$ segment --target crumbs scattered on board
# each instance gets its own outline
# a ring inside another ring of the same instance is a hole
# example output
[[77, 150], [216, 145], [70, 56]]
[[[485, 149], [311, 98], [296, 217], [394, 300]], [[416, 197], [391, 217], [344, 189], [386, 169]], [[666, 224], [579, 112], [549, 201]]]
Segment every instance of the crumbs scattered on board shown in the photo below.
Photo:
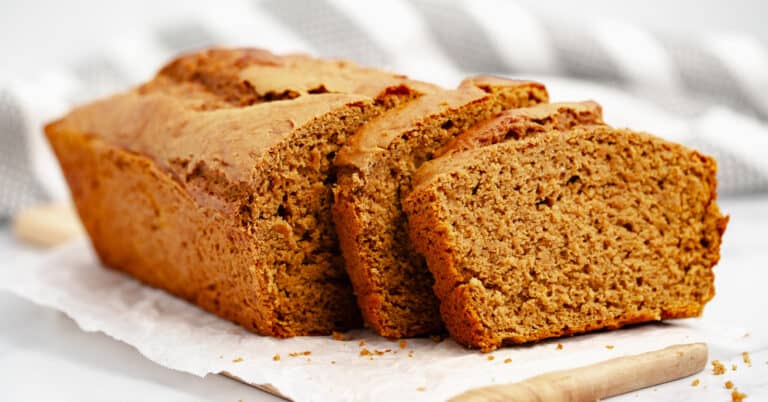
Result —
[[562, 343], [558, 343], [556, 347], [558, 350], [562, 350], [563, 348], [563, 347]]
[[726, 381], [724, 385], [726, 389], [732, 389], [734, 384], [733, 383], [733, 382], [729, 380], [727, 381]]
[[279, 361], [281, 360], [281, 356], [279, 354], [275, 354], [272, 359], [274, 361]]
[[698, 379], [694, 379], [691, 384], [691, 386], [695, 387], [699, 385], [700, 384], [700, 380]]
[[512, 359], [510, 358], [506, 358], [504, 361], [505, 364], [508, 364], [512, 362]]
[[613, 349], [614, 349], [614, 345], [613, 345], [607, 344], [609, 345], [605, 345], [605, 348], [610, 350]]
[[419, 392], [423, 392], [426, 391], [426, 387], [422, 386], [418, 387], [415, 389]]
[[363, 357], [364, 356], [370, 356], [373, 354], [366, 348], [364, 348], [360, 351], [359, 356]]
[[307, 356], [311, 355], [312, 352], [310, 351], [304, 351], [302, 352], [295, 352], [289, 353], [289, 357], [294, 357]]
[[711, 363], [713, 367], [712, 371], [714, 375], [721, 375], [725, 373], [726, 372], [726, 368], [721, 362], [717, 360], [713, 360]]
[[405, 349], [407, 346], [407, 341], [405, 340], [401, 340], [400, 339], [399, 344], [400, 349]]
[[232, 362], [235, 363], [239, 363], [244, 361], [245, 360], [241, 357], [240, 357], [233, 359]]
[[735, 371], [737, 370], [737, 366], [736, 364], [732, 364], [731, 369], [733, 370], [731, 371]]
[[488, 361], [492, 361], [496, 358], [492, 355], [488, 355], [487, 358]]

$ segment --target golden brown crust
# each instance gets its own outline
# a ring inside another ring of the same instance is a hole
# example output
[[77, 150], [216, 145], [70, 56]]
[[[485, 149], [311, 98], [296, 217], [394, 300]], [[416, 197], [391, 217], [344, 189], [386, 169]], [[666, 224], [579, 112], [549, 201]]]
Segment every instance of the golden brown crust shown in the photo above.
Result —
[[442, 330], [437, 303], [431, 291], [432, 279], [422, 260], [409, 245], [404, 215], [400, 209], [399, 199], [409, 191], [411, 172], [436, 149], [453, 135], [510, 107], [525, 106], [548, 100], [546, 91], [541, 84], [523, 81], [506, 80], [494, 77], [468, 78], [458, 89], [427, 95], [400, 108], [394, 109], [363, 127], [340, 152], [334, 163], [340, 168], [333, 209], [334, 219], [347, 269], [366, 323], [378, 334], [389, 337], [417, 336]]
[[545, 103], [527, 108], [511, 109], [488, 121], [478, 125], [454, 138], [435, 153], [435, 159], [447, 153], [454, 153], [497, 143], [512, 139], [517, 140], [533, 135], [553, 130], [567, 130], [579, 125], [603, 125], [601, 105], [593, 101], [585, 101], [581, 102], [569, 102]]
[[457, 90], [444, 90], [423, 97], [403, 108], [386, 116], [382, 116], [363, 127], [340, 152], [335, 163], [339, 167], [349, 167], [361, 170], [369, 169], [380, 154], [385, 153], [392, 143], [408, 130], [418, 130], [417, 123], [426, 116], [434, 116], [448, 109], [460, 107], [471, 102], [480, 102], [495, 94], [501, 98], [508, 96], [501, 92], [512, 92], [526, 99], [515, 99], [508, 102], [512, 104], [531, 105], [547, 101], [548, 97], [545, 86], [537, 82], [506, 79], [492, 76], [477, 76], [464, 79]]
[[358, 326], [361, 322], [350, 284], [345, 274], [329, 212], [333, 179], [331, 160], [348, 136], [381, 111], [434, 91], [436, 87], [377, 70], [359, 67], [349, 62], [312, 59], [306, 56], [277, 56], [265, 51], [247, 49], [229, 50], [215, 49], [182, 56], [161, 70], [152, 81], [124, 94], [84, 106], [46, 127], [46, 133], [62, 166], [80, 214], [94, 246], [105, 265], [128, 273], [140, 280], [166, 290], [260, 334], [279, 336], [322, 334]]

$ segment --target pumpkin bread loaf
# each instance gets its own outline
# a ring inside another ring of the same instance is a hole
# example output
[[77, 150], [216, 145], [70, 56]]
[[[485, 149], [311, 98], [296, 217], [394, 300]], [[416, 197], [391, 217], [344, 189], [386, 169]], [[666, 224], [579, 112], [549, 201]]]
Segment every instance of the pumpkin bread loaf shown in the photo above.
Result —
[[359, 67], [347, 61], [320, 60], [298, 55], [278, 56], [262, 50], [243, 49], [235, 50], [209, 50], [183, 56], [163, 68], [152, 81], [128, 92], [84, 106], [46, 127], [47, 136], [61, 164], [82, 221], [103, 264], [165, 290], [259, 334], [281, 337], [325, 333], [361, 325], [361, 318], [344, 268], [330, 214], [331, 188], [335, 180], [332, 161], [337, 151], [359, 127], [385, 110], [439, 89], [433, 86], [382, 71]]
[[424, 96], [402, 107], [393, 109], [366, 125], [353, 136], [337, 157], [338, 178], [333, 209], [334, 219], [347, 267], [365, 322], [378, 334], [389, 337], [402, 337], [428, 334], [442, 329], [437, 300], [432, 291], [433, 280], [423, 261], [411, 246], [404, 214], [399, 202], [411, 190], [411, 174], [447, 141], [478, 123], [491, 118], [506, 109], [527, 106], [547, 101], [546, 89], [539, 83], [509, 80], [486, 76], [465, 79], [458, 89]]
[[718, 262], [721, 239], [727, 223], [716, 203], [716, 165], [713, 159], [686, 148], [646, 134], [605, 126], [593, 125], [535, 135], [445, 155], [423, 165], [414, 178], [414, 189], [404, 203], [414, 247], [425, 256], [435, 280], [435, 288], [444, 322], [452, 336], [462, 344], [488, 352], [504, 344], [524, 342], [659, 319], [697, 316], [714, 294], [712, 267]]

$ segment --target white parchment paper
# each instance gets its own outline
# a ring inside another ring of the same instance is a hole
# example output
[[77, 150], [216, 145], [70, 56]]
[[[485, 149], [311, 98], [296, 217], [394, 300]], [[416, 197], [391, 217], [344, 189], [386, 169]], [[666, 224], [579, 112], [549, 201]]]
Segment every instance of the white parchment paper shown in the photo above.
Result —
[[[163, 366], [201, 376], [226, 372], [250, 384], [270, 384], [282, 394], [297, 401], [386, 399], [401, 401], [442, 400], [477, 386], [518, 381], [544, 372], [580, 366], [615, 357], [655, 350], [674, 344], [701, 341], [700, 337], [684, 326], [672, 323], [643, 325], [621, 330], [560, 339], [526, 346], [507, 347], [488, 354], [467, 350], [449, 339], [439, 342], [428, 339], [408, 339], [405, 345], [379, 337], [367, 330], [354, 331], [344, 334], [352, 340], [339, 341], [329, 337], [300, 337], [283, 340], [258, 336], [163, 292], [143, 285], [127, 276], [101, 267], [88, 242], [84, 239], [57, 249], [40, 263], [23, 270], [0, 270], [0, 286], [34, 302], [60, 310], [73, 318], [84, 331], [99, 331], [133, 346], [146, 357]], [[365, 349], [372, 355], [360, 354]]]

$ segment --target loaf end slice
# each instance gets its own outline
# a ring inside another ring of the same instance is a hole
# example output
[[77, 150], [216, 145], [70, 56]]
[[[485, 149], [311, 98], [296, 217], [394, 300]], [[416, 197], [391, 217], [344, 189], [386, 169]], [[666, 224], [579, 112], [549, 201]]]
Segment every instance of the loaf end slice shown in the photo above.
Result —
[[721, 239], [729, 219], [721, 214], [716, 203], [716, 163], [712, 158], [646, 134], [603, 126], [543, 134], [453, 154], [429, 162], [424, 168], [432, 172], [417, 177], [415, 189], [404, 202], [414, 246], [426, 259], [433, 276], [443, 319], [454, 339], [467, 346], [488, 352], [504, 344], [519, 343], [654, 320], [697, 316], [714, 295], [713, 266], [718, 262]]

